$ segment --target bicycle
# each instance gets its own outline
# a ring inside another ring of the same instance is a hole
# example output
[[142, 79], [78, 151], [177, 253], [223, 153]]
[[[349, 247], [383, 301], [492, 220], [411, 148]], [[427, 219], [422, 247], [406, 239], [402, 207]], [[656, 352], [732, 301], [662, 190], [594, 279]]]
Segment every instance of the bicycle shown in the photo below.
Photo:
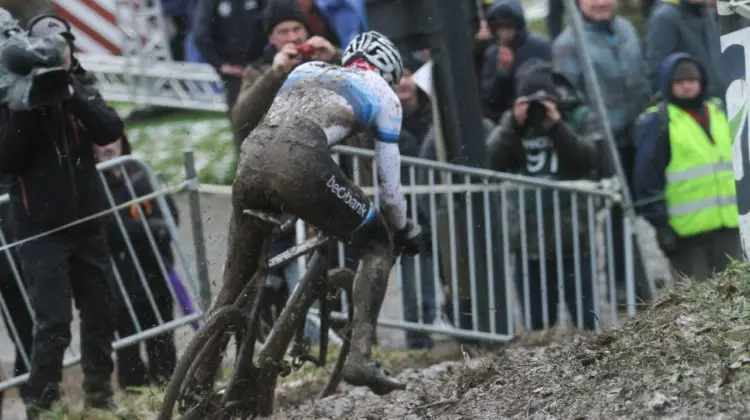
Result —
[[[330, 320], [330, 303], [342, 289], [350, 303], [355, 272], [346, 268], [328, 269], [327, 244], [336, 240], [319, 234], [267, 261], [268, 238], [265, 243], [258, 270], [232, 304], [214, 310], [187, 348], [172, 376], [166, 390], [159, 420], [168, 420], [172, 418], [175, 403], [184, 420], [222, 420], [234, 418], [239, 413], [243, 419], [272, 414], [278, 376], [287, 376], [308, 362], [320, 367], [327, 366]], [[268, 335], [261, 340], [259, 332], [260, 305], [264, 290], [263, 285], [269, 270], [313, 251], [308, 268], [286, 303]], [[218, 345], [225, 349], [233, 333], [237, 350], [231, 376], [223, 388], [214, 390], [218, 369], [201, 369], [204, 355]], [[341, 371], [350, 349], [351, 325], [353, 306], [349, 305], [348, 320], [342, 329], [344, 336], [338, 358], [328, 380], [318, 397], [323, 398], [333, 393], [341, 380]], [[320, 303], [320, 337], [317, 357], [310, 352], [310, 345], [303, 335], [307, 313], [317, 299]], [[289, 232], [294, 226], [298, 218], [293, 218], [282, 224], [270, 214], [252, 210], [244, 210], [244, 216], [254, 217], [280, 227], [281, 232]], [[251, 297], [252, 303], [249, 315], [241, 309]], [[293, 339], [290, 352], [291, 363], [283, 359]], [[256, 345], [260, 340], [260, 345], [256, 355]]]

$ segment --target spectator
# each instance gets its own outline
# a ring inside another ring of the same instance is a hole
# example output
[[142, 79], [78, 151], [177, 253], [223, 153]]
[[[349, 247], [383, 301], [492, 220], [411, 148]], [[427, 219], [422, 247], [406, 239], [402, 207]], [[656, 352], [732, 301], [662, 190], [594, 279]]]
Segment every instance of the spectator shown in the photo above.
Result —
[[[115, 317], [114, 298], [108, 285], [111, 277], [108, 248], [100, 222], [96, 220], [66, 228], [22, 244], [18, 250], [36, 320], [29, 382], [24, 397], [29, 419], [38, 419], [40, 411], [48, 408], [59, 398], [64, 352], [71, 342], [72, 298], [80, 310], [84, 400], [85, 407], [109, 409], [112, 403], [112, 391], [110, 381], [113, 365], [111, 356]], [[10, 202], [15, 238], [23, 239], [54, 229], [103, 210], [102, 191], [93, 156], [92, 143], [106, 144], [114, 141], [123, 134], [123, 124], [115, 112], [108, 107], [98, 92], [81, 84], [79, 75], [70, 73], [70, 98], [59, 104], [29, 111], [5, 111], [0, 136], [0, 173], [11, 176], [15, 182], [10, 189]], [[66, 29], [67, 23], [58, 18], [46, 18], [29, 27], [30, 36], [50, 36]], [[67, 54], [74, 50], [70, 34], [61, 33], [70, 43]], [[68, 68], [73, 58], [67, 57]]]
[[[27, 362], [31, 359], [33, 322], [31, 315], [31, 308], [25, 295], [25, 285], [22, 277], [16, 278], [10, 261], [12, 261], [21, 277], [20, 264], [17, 255], [16, 248], [10, 248], [0, 254], [0, 294], [7, 309], [7, 314], [0, 307], [0, 314], [4, 320], [9, 335], [14, 344], [15, 350], [13, 377], [17, 377], [29, 372]], [[0, 222], [0, 228], [5, 239], [9, 241], [11, 236], [8, 228], [10, 224], [8, 218], [4, 217]], [[26, 384], [20, 386], [20, 394], [23, 399], [25, 394]], [[3, 392], [0, 390], [0, 408], [3, 403]], [[3, 184], [1, 193], [8, 192]], [[0, 410], [0, 418], [2, 418], [2, 410]]]
[[[632, 191], [632, 182], [635, 153], [634, 129], [638, 116], [649, 103], [650, 89], [642, 56], [641, 45], [636, 30], [627, 19], [615, 13], [615, 0], [578, 0], [583, 19], [584, 35], [596, 74], [610, 126], [617, 146], [619, 158], [625, 173], [628, 188]], [[573, 28], [568, 26], [553, 44], [553, 51], [555, 66], [573, 85], [577, 91], [584, 92], [591, 103], [593, 99], [585, 79], [583, 66]], [[617, 207], [612, 210], [613, 224], [612, 232], [615, 276], [619, 285], [623, 285], [626, 277], [624, 228], [622, 208]], [[607, 162], [604, 176], [615, 175], [613, 165]]]
[[707, 76], [706, 94], [711, 98], [723, 98], [726, 92], [726, 86], [723, 76], [720, 57], [721, 56], [720, 33], [714, 12], [706, 0], [660, 0], [652, 9], [651, 16], [646, 26], [646, 32], [644, 40], [644, 53], [652, 94], [660, 91], [660, 84], [659, 67], [669, 55], [676, 52], [686, 52], [693, 56], [704, 69]]
[[531, 58], [537, 58], [545, 60], [552, 60], [551, 43], [540, 36], [528, 32], [522, 7], [517, 0], [497, 0], [488, 11], [487, 21], [498, 42], [486, 49], [482, 81], [484, 92], [484, 99], [490, 119], [496, 120], [507, 110], [511, 108], [513, 103], [514, 81], [516, 70]]
[[[435, 289], [435, 275], [433, 268], [432, 244], [429, 238], [425, 236], [418, 256], [411, 257], [401, 256], [401, 274], [402, 300], [404, 311], [403, 319], [408, 322], [422, 322], [429, 325], [434, 321], [436, 314]], [[404, 116], [399, 146], [402, 155], [418, 157], [421, 145], [432, 124], [432, 111], [428, 97], [414, 82], [411, 76], [423, 63], [412, 54], [404, 54], [404, 72], [399, 84], [395, 89], [402, 105]], [[434, 347], [434, 342], [429, 333], [407, 330], [406, 335], [406, 344], [409, 349], [429, 349]], [[402, 185], [411, 185], [409, 165], [403, 165], [401, 173]], [[423, 228], [429, 227], [429, 217], [418, 211], [416, 217]], [[411, 196], [407, 195], [407, 210], [411, 212]], [[422, 295], [418, 297], [418, 290]]]
[[[518, 70], [516, 98], [513, 108], [504, 114], [499, 125], [490, 136], [487, 142], [490, 168], [497, 171], [509, 172], [551, 180], [566, 180], [589, 179], [597, 176], [599, 171], [598, 143], [602, 138], [595, 114], [590, 111], [572, 85], [561, 75], [555, 74], [549, 64], [534, 59]], [[527, 214], [526, 226], [518, 228], [519, 223], [510, 224], [517, 229], [525, 229], [529, 262], [528, 269], [529, 311], [532, 319], [526, 319], [526, 325], [534, 330], [544, 329], [541, 282], [547, 280], [547, 311], [551, 327], [556, 323], [559, 288], [556, 275], [558, 262], [562, 258], [564, 299], [575, 323], [579, 321], [587, 329], [595, 329], [594, 301], [591, 270], [580, 270], [581, 303], [577, 301], [576, 292], [574, 235], [579, 235], [581, 249], [587, 249], [587, 233], [586, 229], [572, 230], [571, 195], [561, 195], [559, 201], [561, 227], [553, 236], [547, 235], [548, 241], [543, 259], [536, 239], [555, 228], [552, 191], [547, 189], [541, 193], [541, 203], [537, 203], [537, 193], [530, 189], [522, 194]], [[519, 292], [525, 291], [522, 255], [518, 251], [516, 261], [516, 285]], [[590, 267], [590, 254], [579, 251], [578, 267]], [[537, 223], [537, 205], [542, 209], [543, 225]], [[563, 255], [556, 254], [554, 243], [560, 239]], [[579, 212], [580, 226], [586, 226], [585, 212]], [[578, 321], [577, 310], [580, 303], [583, 319]], [[578, 206], [585, 209], [585, 200]]]
[[192, 20], [192, 15], [196, 9], [198, 0], [163, 0], [161, 3], [162, 13], [165, 19], [167, 27], [167, 35], [169, 39], [169, 45], [171, 56], [174, 61], [185, 61], [186, 54], [185, 51], [186, 40], [190, 27], [190, 23]]
[[674, 53], [666, 58], [660, 68], [662, 102], [650, 107], [640, 120], [638, 126], [638, 151], [635, 174], [635, 199], [648, 203], [640, 207], [641, 214], [655, 227], [659, 244], [677, 272], [701, 281], [726, 268], [730, 258], [741, 259], [742, 253], [738, 227], [739, 223], [732, 163], [732, 135], [722, 102], [715, 98], [711, 99], [707, 90], [708, 74], [698, 60], [686, 53]]
[[340, 42], [336, 45], [342, 48], [349, 44], [354, 37], [360, 33], [368, 31], [369, 27], [367, 21], [364, 0], [314, 0], [317, 6], [327, 18], [332, 25]]
[[[239, 93], [242, 82], [242, 73], [246, 66], [262, 56], [265, 43], [262, 26], [262, 4], [260, 0], [198, 0], [198, 7], [193, 24], [194, 42], [202, 58], [216, 70], [223, 83], [223, 89], [228, 111], [231, 112]], [[234, 144], [240, 143], [243, 139], [234, 127]]]
[[[232, 119], [240, 134], [242, 140], [253, 130], [267, 111], [289, 73], [299, 64], [309, 59], [335, 63], [340, 63], [341, 53], [330, 42], [319, 36], [309, 36], [310, 29], [305, 16], [297, 6], [287, 0], [274, 0], [267, 6], [264, 16], [264, 26], [269, 44], [262, 58], [253, 63], [245, 70], [240, 94], [237, 103], [232, 110]], [[306, 44], [312, 46], [315, 50], [312, 57], [307, 58], [297, 53], [296, 46]], [[235, 144], [238, 153], [242, 142]]]
[[[146, 219], [146, 228], [142, 222], [136, 204], [119, 212], [120, 219], [132, 245], [137, 259], [133, 259], [115, 215], [111, 215], [106, 222], [107, 240], [131, 308], [127, 306], [120, 292], [118, 305], [117, 328], [120, 337], [127, 337], [159, 325], [156, 309], [163, 324], [173, 319], [174, 306], [169, 288], [169, 278], [164, 278], [159, 265], [161, 260], [168, 274], [174, 270], [174, 258], [171, 248], [171, 237], [159, 207], [155, 202], [148, 200], [140, 203], [141, 210]], [[147, 364], [142, 360], [140, 342], [117, 350], [117, 369], [120, 388], [124, 390], [153, 384], [162, 385], [168, 382], [176, 365], [176, 352], [173, 330], [145, 341]], [[108, 170], [105, 177], [114, 201], [118, 205], [134, 199], [130, 192], [123, 170], [132, 184], [133, 195], [140, 197], [153, 193], [154, 189], [146, 172], [134, 164], [127, 164]], [[131, 145], [124, 135], [120, 140], [104, 146], [95, 146], [94, 150], [97, 161], [102, 162], [131, 153]], [[168, 200], [174, 219], [178, 219], [177, 207], [169, 196]], [[152, 249], [146, 229], [150, 231], [158, 249]], [[136, 265], [140, 267], [145, 278], [140, 277]], [[156, 306], [151, 305], [150, 296]]]
[[302, 12], [304, 13], [305, 19], [309, 26], [311, 35], [318, 35], [329, 41], [333, 46], [342, 47], [340, 38], [334, 27], [331, 26], [329, 17], [324, 13], [314, 0], [297, 0], [297, 5]]

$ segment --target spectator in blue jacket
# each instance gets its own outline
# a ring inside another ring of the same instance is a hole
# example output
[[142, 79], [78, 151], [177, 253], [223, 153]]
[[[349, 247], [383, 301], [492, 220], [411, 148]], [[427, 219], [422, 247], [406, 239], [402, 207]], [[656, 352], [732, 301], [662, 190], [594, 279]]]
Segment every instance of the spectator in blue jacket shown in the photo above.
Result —
[[730, 126], [721, 99], [711, 97], [706, 88], [709, 82], [706, 71], [696, 58], [684, 53], [674, 53], [667, 57], [660, 67], [660, 75], [662, 101], [643, 114], [638, 125], [638, 151], [635, 170], [635, 198], [642, 203], [637, 210], [654, 226], [660, 248], [670, 260], [675, 271], [699, 281], [709, 278], [714, 271], [722, 271], [732, 259], [742, 259], [742, 252], [738, 227], [739, 223], [732, 160], [732, 138]]
[[366, 15], [364, 0], [315, 0], [315, 4], [324, 14], [338, 36], [340, 42], [337, 46], [342, 48], [349, 44], [352, 39], [360, 33], [369, 30]]
[[507, 110], [511, 108], [514, 98], [514, 81], [516, 70], [531, 58], [538, 58], [544, 60], [552, 60], [551, 42], [543, 37], [528, 32], [522, 6], [517, 0], [496, 0], [487, 13], [487, 20], [491, 30], [498, 40], [486, 50], [482, 78], [482, 87], [484, 91], [484, 101], [488, 116], [495, 121]]

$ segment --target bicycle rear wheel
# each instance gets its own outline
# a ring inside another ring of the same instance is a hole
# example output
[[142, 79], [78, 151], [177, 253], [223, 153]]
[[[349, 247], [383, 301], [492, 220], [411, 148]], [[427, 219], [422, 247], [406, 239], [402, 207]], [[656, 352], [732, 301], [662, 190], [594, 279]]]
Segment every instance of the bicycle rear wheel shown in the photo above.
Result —
[[[244, 335], [247, 325], [246, 317], [240, 309], [234, 306], [226, 306], [217, 310], [198, 332], [188, 346], [177, 365], [166, 389], [162, 407], [158, 420], [171, 420], [175, 403], [182, 403], [189, 398], [197, 401], [199, 405], [207, 402], [206, 395], [184, 395], [193, 387], [203, 385], [195, 383], [192, 375], [204, 360], [203, 356], [220, 340], [228, 340], [227, 333], [231, 331], [239, 338]], [[198, 394], [212, 392], [215, 377], [210, 380], [210, 390], [198, 389]], [[239, 345], [242, 340], [237, 339]], [[223, 348], [225, 343], [221, 343]]]

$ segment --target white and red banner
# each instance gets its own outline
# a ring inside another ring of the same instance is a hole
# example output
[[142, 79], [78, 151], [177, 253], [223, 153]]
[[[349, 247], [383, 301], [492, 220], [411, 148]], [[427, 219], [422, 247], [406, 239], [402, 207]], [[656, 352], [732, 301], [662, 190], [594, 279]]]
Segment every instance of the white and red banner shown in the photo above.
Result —
[[54, 13], [68, 21], [76, 38], [76, 45], [79, 52], [102, 55], [120, 55], [123, 35], [117, 24], [116, 9], [116, 0], [54, 0]]

